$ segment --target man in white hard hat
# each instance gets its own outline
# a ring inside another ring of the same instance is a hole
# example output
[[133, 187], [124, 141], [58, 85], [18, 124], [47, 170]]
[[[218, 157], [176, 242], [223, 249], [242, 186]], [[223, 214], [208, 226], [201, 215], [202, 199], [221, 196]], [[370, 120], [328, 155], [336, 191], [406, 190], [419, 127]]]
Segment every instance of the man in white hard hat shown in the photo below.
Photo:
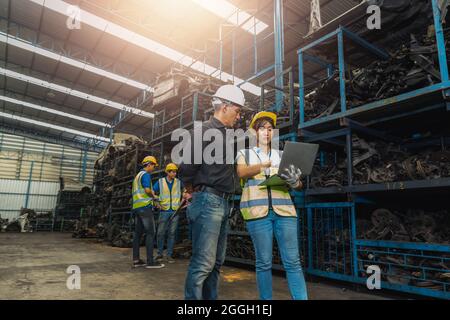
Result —
[[[193, 194], [192, 202], [186, 212], [191, 226], [192, 246], [192, 254], [185, 284], [185, 299], [196, 299], [216, 300], [218, 296], [217, 290], [220, 268], [225, 259], [227, 235], [227, 226], [229, 214], [231, 207], [232, 196], [239, 191], [239, 180], [236, 174], [233, 164], [227, 164], [226, 157], [226, 128], [232, 128], [240, 118], [241, 108], [244, 107], [245, 99], [244, 94], [240, 88], [232, 85], [224, 85], [219, 88], [213, 97], [212, 104], [214, 108], [214, 114], [212, 118], [202, 124], [202, 131], [209, 129], [215, 129], [223, 133], [223, 157], [221, 163], [205, 164], [181, 164], [179, 171], [179, 177], [183, 182], [188, 192]], [[202, 142], [202, 153], [207, 143]]]

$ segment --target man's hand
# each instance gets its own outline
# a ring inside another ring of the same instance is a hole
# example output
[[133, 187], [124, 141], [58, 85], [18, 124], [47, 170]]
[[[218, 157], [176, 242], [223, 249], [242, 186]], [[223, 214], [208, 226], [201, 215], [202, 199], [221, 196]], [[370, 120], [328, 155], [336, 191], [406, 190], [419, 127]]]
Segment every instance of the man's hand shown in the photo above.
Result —
[[161, 210], [161, 208], [162, 208], [158, 198], [154, 198], [156, 199], [153, 199], [154, 207], [155, 207]]
[[186, 191], [188, 194], [192, 194], [194, 192], [192, 184], [186, 184], [185, 187]]
[[284, 169], [285, 173], [281, 173], [280, 176], [284, 179], [285, 179], [289, 187], [294, 189], [299, 187], [300, 185], [300, 181], [302, 173], [300, 169], [291, 164], [288, 168]]

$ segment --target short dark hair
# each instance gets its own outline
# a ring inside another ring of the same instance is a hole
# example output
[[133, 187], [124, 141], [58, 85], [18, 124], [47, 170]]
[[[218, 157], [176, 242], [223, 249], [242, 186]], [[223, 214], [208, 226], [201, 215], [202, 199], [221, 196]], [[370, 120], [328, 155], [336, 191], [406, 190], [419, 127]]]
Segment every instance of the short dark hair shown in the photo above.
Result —
[[268, 117], [262, 117], [264, 118], [257, 119], [254, 124], [254, 128], [256, 131], [263, 126], [266, 122], [272, 125], [272, 127], [275, 127], [274, 123], [272, 119]]

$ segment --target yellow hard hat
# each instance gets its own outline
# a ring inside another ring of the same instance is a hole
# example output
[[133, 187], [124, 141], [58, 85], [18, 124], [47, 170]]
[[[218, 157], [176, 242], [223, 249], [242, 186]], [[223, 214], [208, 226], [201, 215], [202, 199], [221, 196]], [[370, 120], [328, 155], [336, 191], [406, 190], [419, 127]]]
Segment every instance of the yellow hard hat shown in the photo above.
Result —
[[165, 171], [167, 172], [171, 170], [178, 170], [177, 165], [173, 163], [170, 163], [166, 166]]
[[252, 120], [250, 124], [250, 128], [253, 128], [254, 125], [257, 120], [263, 118], [270, 118], [273, 122], [274, 126], [276, 126], [277, 116], [275, 113], [266, 111], [260, 111], [262, 112], [258, 112], [252, 119]]
[[159, 166], [158, 165], [156, 158], [153, 156], [146, 156], [142, 161], [142, 165], [148, 165], [146, 164], [151, 163], [155, 164], [155, 166]]

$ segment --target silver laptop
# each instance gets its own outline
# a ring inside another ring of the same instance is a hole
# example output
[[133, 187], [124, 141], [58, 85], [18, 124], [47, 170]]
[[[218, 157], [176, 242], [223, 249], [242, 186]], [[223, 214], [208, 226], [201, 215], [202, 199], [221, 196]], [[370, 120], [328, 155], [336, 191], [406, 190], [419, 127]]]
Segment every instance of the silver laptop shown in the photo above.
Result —
[[302, 171], [302, 175], [310, 175], [316, 158], [319, 146], [318, 144], [303, 143], [297, 142], [291, 142], [289, 141], [285, 143], [285, 147], [282, 154], [281, 162], [280, 162], [278, 174], [271, 176], [264, 181], [259, 184], [259, 186], [286, 186], [286, 181], [279, 174], [286, 173], [285, 169], [288, 169], [291, 164], [298, 168]]

